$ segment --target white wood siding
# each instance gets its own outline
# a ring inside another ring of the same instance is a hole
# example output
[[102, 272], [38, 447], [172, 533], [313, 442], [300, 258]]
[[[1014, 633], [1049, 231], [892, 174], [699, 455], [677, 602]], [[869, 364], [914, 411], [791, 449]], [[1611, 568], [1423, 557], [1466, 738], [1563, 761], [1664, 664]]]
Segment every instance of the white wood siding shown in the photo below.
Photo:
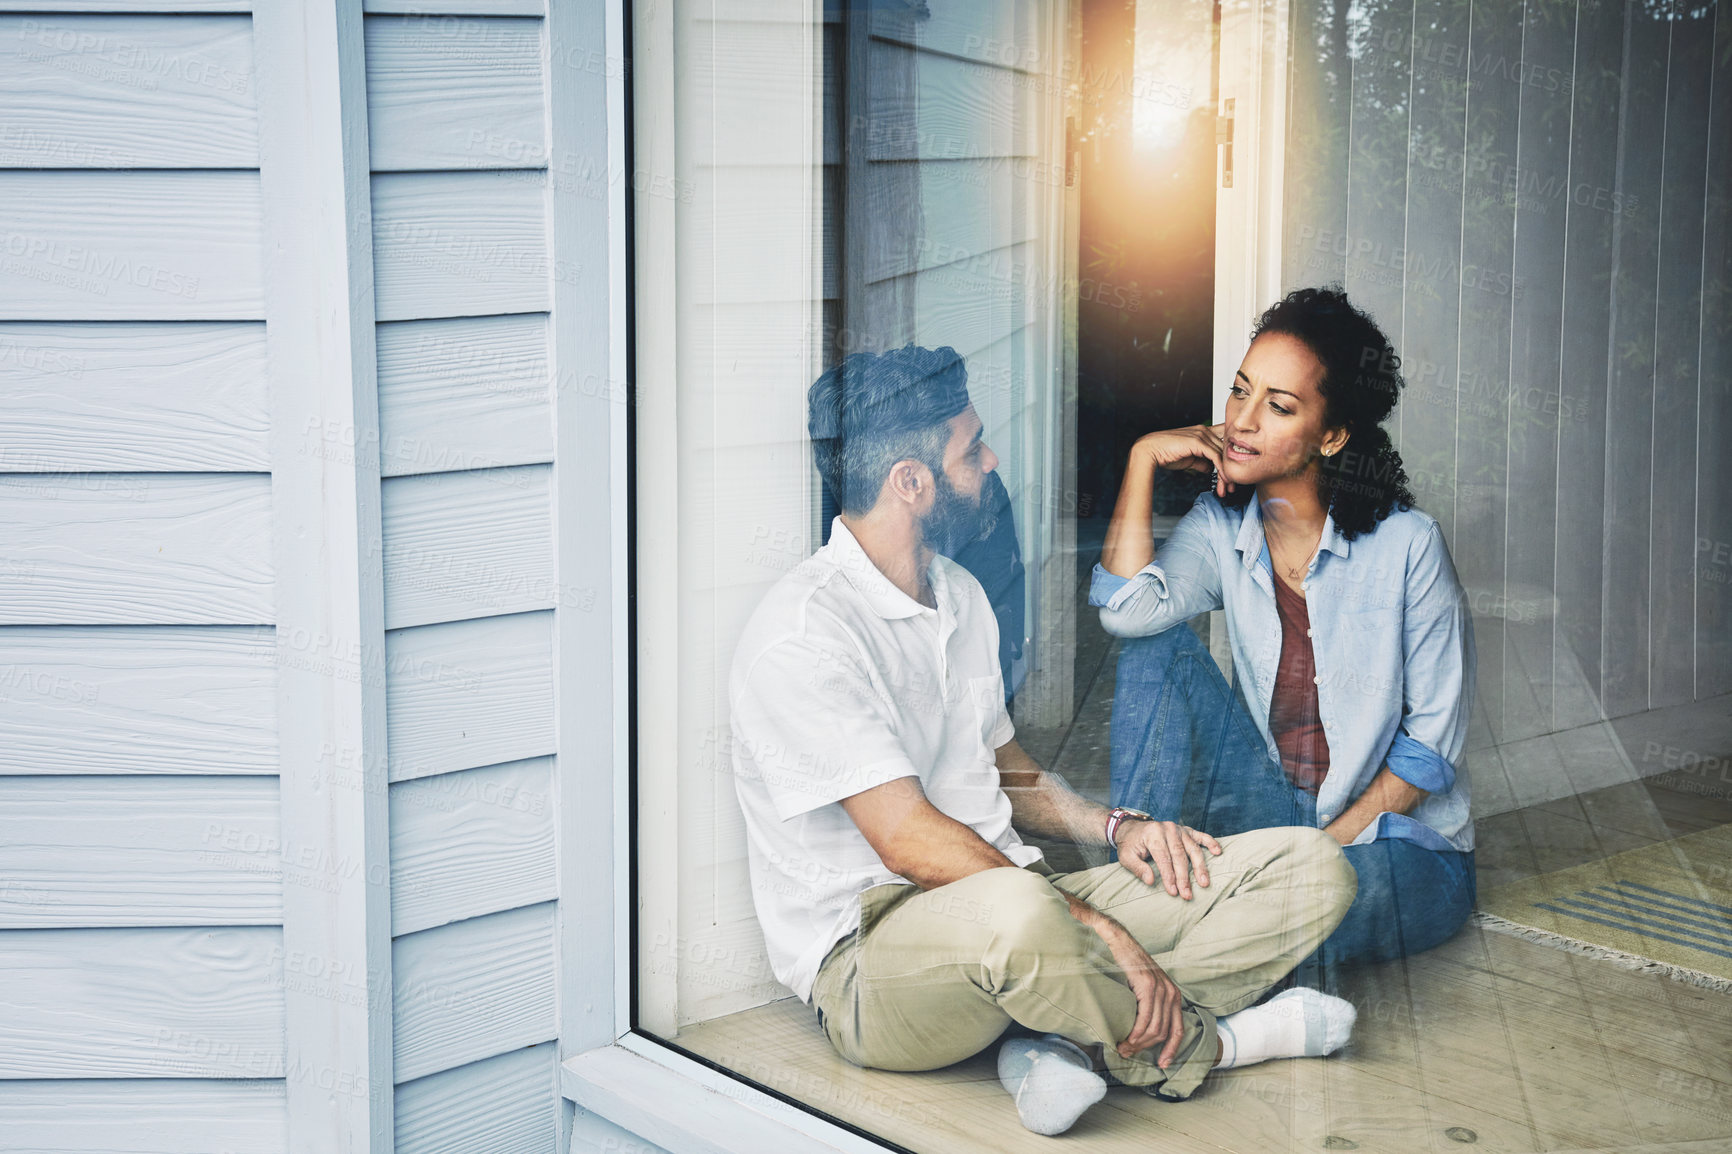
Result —
[[544, 311], [548, 308], [548, 259], [544, 220], [544, 196], [541, 187], [517, 172], [398, 172], [373, 177], [376, 319], [386, 321]]
[[542, 903], [402, 936], [394, 944], [395, 1074], [401, 1082], [531, 1045], [555, 1037], [554, 903]]
[[256, 322], [192, 323], [63, 322], [25, 323], [0, 321], [0, 372], [6, 383], [6, 404], [0, 408], [0, 471], [70, 473], [269, 471], [269, 408], [264, 324]]
[[[0, 928], [116, 927], [150, 925], [281, 925], [284, 871], [277, 785], [275, 778], [193, 775], [164, 779], [152, 776], [30, 776], [0, 777]], [[316, 881], [320, 871], [292, 868], [293, 883]]]
[[561, 588], [553, 559], [551, 287], [577, 271], [554, 262], [549, 242], [545, 43], [540, 4], [469, 3], [459, 15], [398, 15], [374, 0], [365, 21], [379, 405], [382, 537], [391, 830], [395, 1124], [399, 1151], [468, 1150], [555, 1151], [562, 1107], [553, 1078], [556, 1001], [554, 627], [559, 610], [590, 611], [593, 591]]
[[[555, 559], [555, 425], [618, 412], [618, 375], [570, 342], [607, 318], [606, 252], [574, 214], [618, 202], [605, 155], [548, 148], [590, 112], [571, 103], [572, 79], [590, 77], [592, 53], [568, 37], [562, 75], [550, 77], [544, 0], [383, 0], [330, 8], [283, 0], [0, 0], [0, 463], [0, 990], [0, 1144], [50, 1151], [469, 1151], [554, 1154], [568, 1137], [557, 1081], [561, 943], [596, 935], [560, 922], [554, 648], [605, 627], [608, 551], [562, 580]], [[554, 259], [552, 204], [562, 205], [568, 260]]]
[[388, 478], [383, 485], [386, 621], [387, 629], [554, 607], [561, 600], [553, 578], [548, 465], [532, 465]]
[[260, 154], [252, 19], [239, 3], [34, 3], [0, 3], [0, 318], [0, 990], [0, 1145], [42, 1151], [286, 1151], [288, 1143], [285, 959], [282, 928], [285, 881], [320, 886], [330, 862], [286, 872], [278, 786], [278, 656], [318, 661], [315, 642], [281, 652], [276, 645]]
[[372, 171], [539, 168], [545, 164], [546, 151], [539, 19], [479, 21], [416, 17], [398, 20], [367, 20], [366, 25], [369, 133]]
[[263, 316], [260, 185], [257, 172], [241, 170], [0, 170], [0, 199], [9, 209], [0, 231], [0, 315], [17, 320], [191, 320], [256, 319]]
[[0, 1078], [282, 1078], [284, 1071], [283, 960], [280, 928], [250, 927], [41, 929], [0, 933], [0, 966], [11, 1001], [0, 1023]]
[[6, 626], [0, 633], [0, 774], [276, 774], [278, 749], [275, 703], [278, 661], [319, 662], [311, 637], [293, 637], [280, 655], [273, 629], [201, 626]]
[[0, 15], [0, 107], [6, 108], [8, 133], [0, 141], [0, 168], [257, 168], [258, 161], [251, 21], [247, 16], [57, 15]]
[[557, 1045], [549, 1042], [493, 1057], [399, 1085], [396, 1089], [396, 1154], [516, 1154], [520, 1151], [554, 1149], [558, 1141], [559, 1121], [547, 1110], [548, 1086], [557, 1086]]
[[11, 574], [0, 588], [0, 622], [33, 624], [162, 623], [260, 624], [272, 621], [271, 501], [269, 476], [260, 474], [57, 473], [0, 475], [0, 561]]
[[552, 461], [551, 371], [546, 344], [546, 314], [528, 314], [406, 322], [379, 326], [377, 335], [381, 423], [381, 471], [387, 477], [462, 469], [487, 468]]
[[230, 1154], [286, 1154], [287, 1109], [281, 1080], [96, 1079], [84, 1078], [0, 1082], [0, 1130], [13, 1148], [46, 1154], [81, 1154], [124, 1150], [144, 1154], [187, 1154], [192, 1151], [224, 1151]]
[[554, 847], [554, 758], [542, 757], [395, 783], [390, 788], [393, 934], [402, 935], [495, 911], [551, 900], [557, 896]]

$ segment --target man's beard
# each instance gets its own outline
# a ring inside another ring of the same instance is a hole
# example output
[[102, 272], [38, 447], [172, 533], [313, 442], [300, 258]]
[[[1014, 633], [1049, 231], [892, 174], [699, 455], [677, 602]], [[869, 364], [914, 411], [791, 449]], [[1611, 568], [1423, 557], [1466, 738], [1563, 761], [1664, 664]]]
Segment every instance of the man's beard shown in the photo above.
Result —
[[[941, 471], [935, 471], [935, 499], [933, 507], [920, 521], [923, 543], [945, 556], [954, 556], [963, 546], [987, 537], [996, 526], [998, 516], [996, 508], [985, 505], [981, 497], [971, 499], [960, 494]], [[982, 496], [987, 492], [983, 483]]]

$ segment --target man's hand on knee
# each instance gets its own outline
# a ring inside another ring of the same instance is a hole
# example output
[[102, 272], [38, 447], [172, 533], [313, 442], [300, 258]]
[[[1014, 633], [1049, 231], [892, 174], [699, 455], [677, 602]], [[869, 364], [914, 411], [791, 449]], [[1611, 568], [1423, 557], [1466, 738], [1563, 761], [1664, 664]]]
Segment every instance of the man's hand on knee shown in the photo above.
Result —
[[1121, 824], [1115, 836], [1121, 864], [1151, 886], [1155, 884], [1157, 872], [1168, 893], [1189, 901], [1193, 895], [1189, 877], [1195, 872], [1198, 885], [1206, 887], [1210, 884], [1206, 857], [1223, 853], [1220, 843], [1210, 835], [1175, 822], [1129, 819]]
[[1175, 1058], [1183, 1037], [1183, 996], [1176, 985], [1124, 926], [1103, 914], [1093, 927], [1107, 945], [1136, 998], [1137, 1017], [1130, 1034], [1115, 1045], [1120, 1056], [1128, 1059], [1153, 1046], [1165, 1043], [1156, 1060], [1157, 1067], [1166, 1068]]

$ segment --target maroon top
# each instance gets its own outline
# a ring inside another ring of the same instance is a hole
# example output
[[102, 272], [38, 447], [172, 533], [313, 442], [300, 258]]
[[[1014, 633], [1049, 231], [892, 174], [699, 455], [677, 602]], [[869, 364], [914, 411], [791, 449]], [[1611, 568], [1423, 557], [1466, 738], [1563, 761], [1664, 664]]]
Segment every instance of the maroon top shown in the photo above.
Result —
[[1281, 755], [1283, 770], [1295, 787], [1315, 796], [1329, 769], [1329, 748], [1320, 717], [1313, 650], [1309, 632], [1307, 604], [1303, 595], [1275, 577], [1276, 603], [1282, 626], [1282, 647], [1270, 706], [1269, 727]]

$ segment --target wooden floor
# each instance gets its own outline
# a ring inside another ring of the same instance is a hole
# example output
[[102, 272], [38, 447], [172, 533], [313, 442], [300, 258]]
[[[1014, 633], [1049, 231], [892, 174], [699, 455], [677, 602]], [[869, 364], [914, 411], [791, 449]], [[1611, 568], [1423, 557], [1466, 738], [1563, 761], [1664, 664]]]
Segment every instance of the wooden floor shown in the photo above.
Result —
[[[996, 1048], [946, 1070], [913, 1075], [859, 1070], [833, 1053], [808, 1008], [792, 999], [685, 1029], [674, 1041], [762, 1084], [920, 1154], [1012, 1154], [1069, 1147], [1104, 1154], [1233, 1154], [1354, 1149], [1388, 1154], [1597, 1150], [1675, 1154], [1732, 1154], [1732, 995], [1718, 993], [1469, 925], [1449, 943], [1423, 956], [1360, 971], [1342, 992], [1360, 1007], [1353, 1042], [1329, 1059], [1279, 1061], [1216, 1074], [1186, 1103], [1164, 1103], [1119, 1086], [1060, 1138], [1025, 1131], [995, 1075]], [[1620, 720], [1598, 755], [1612, 757], [1551, 801], [1526, 782], [1474, 793], [1480, 890], [1732, 821], [1732, 784], [1691, 769], [1667, 773], [1647, 753], [1680, 745], [1722, 767], [1732, 760], [1732, 698]], [[1078, 709], [1063, 729], [1018, 728], [1023, 748], [1085, 795], [1104, 801], [1116, 648], [1091, 612], [1079, 612], [1076, 654]], [[1105, 853], [1037, 841], [1060, 871], [1101, 864]], [[1551, 754], [1557, 774], [1581, 774], [1580, 750]], [[1086, 594], [1090, 553], [1079, 542], [1079, 602]], [[1522, 762], [1511, 773], [1546, 770]]]
[[1471, 925], [1445, 946], [1420, 957], [1361, 971], [1344, 991], [1359, 1007], [1359, 1025], [1349, 1046], [1329, 1058], [1280, 1061], [1214, 1074], [1188, 1102], [1167, 1104], [1118, 1086], [1060, 1139], [1024, 1131], [994, 1073], [995, 1048], [946, 1070], [914, 1074], [861, 1070], [835, 1056], [807, 1007], [792, 999], [686, 1029], [675, 1042], [769, 1087], [921, 1154], [1050, 1151], [1062, 1143], [1101, 1154], [1353, 1150], [1407, 1154], [1414, 1152], [1666, 1151], [1670, 1154], [1732, 1151], [1732, 997], [1549, 948]]

